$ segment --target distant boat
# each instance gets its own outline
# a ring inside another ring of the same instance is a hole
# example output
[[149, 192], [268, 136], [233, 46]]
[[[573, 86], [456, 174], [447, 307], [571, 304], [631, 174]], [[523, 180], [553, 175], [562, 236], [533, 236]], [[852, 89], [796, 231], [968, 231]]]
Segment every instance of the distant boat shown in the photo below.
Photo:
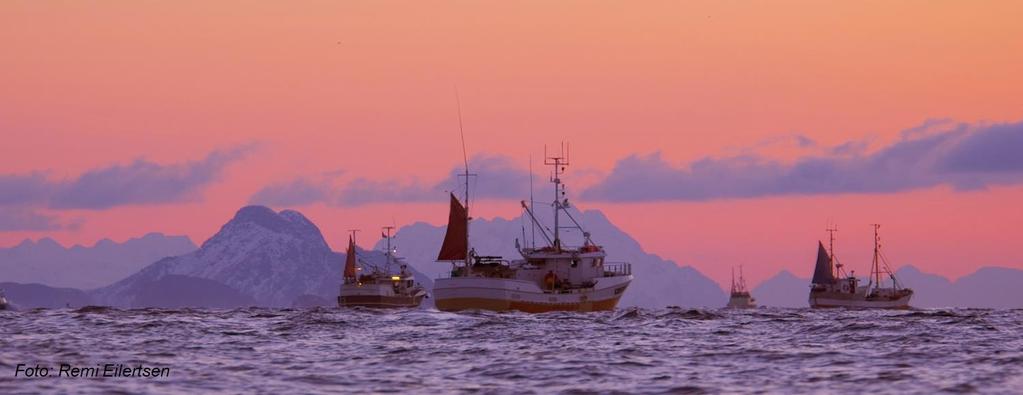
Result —
[[[874, 253], [870, 276], [866, 285], [861, 285], [852, 271], [847, 277], [834, 252], [834, 233], [837, 229], [828, 229], [830, 236], [830, 251], [826, 250], [822, 242], [819, 242], [818, 254], [809, 297], [809, 306], [815, 308], [832, 308], [836, 307], [857, 308], [908, 309], [910, 300], [914, 293], [912, 289], [902, 287], [891, 270], [882, 251], [878, 232], [881, 225], [874, 224]], [[881, 280], [883, 274], [890, 282]]]
[[751, 295], [746, 286], [742, 270], [742, 266], [740, 266], [739, 276], [738, 281], [736, 281], [734, 267], [732, 271], [732, 277], [730, 298], [726, 307], [729, 308], [756, 308], [756, 300]]
[[5, 310], [9, 308], [9, 302], [5, 295], [4, 291], [0, 288], [0, 310]]
[[[343, 276], [344, 280], [338, 298], [338, 306], [344, 307], [397, 308], [413, 308], [419, 306], [426, 294], [422, 286], [417, 283], [402, 258], [394, 256], [394, 251], [391, 245], [391, 231], [394, 227], [384, 227], [386, 232], [383, 236], [387, 241], [386, 261], [383, 267], [367, 264], [357, 265], [357, 252], [354, 239], [354, 235], [350, 236]], [[392, 265], [398, 265], [400, 269], [396, 272], [392, 272]]]
[[[603, 248], [592, 241], [590, 236], [569, 213], [560, 176], [569, 162], [564, 149], [560, 156], [546, 158], [545, 163], [554, 167], [551, 181], [555, 186], [553, 226], [548, 228], [538, 222], [529, 203], [521, 202], [522, 208], [532, 221], [533, 225], [547, 242], [545, 246], [524, 246], [515, 240], [521, 259], [506, 260], [498, 256], [480, 256], [469, 245], [468, 184], [464, 206], [452, 193], [448, 226], [437, 260], [452, 262], [450, 277], [437, 279], [433, 291], [436, 307], [443, 311], [478, 310], [506, 311], [511, 310], [534, 313], [556, 311], [571, 311], [576, 312], [614, 310], [633, 278], [630, 264], [605, 262], [606, 254]], [[576, 228], [583, 237], [582, 246], [570, 247], [562, 244], [561, 229]], [[562, 216], [568, 217], [572, 224], [562, 223]], [[466, 176], [470, 175], [466, 164]]]

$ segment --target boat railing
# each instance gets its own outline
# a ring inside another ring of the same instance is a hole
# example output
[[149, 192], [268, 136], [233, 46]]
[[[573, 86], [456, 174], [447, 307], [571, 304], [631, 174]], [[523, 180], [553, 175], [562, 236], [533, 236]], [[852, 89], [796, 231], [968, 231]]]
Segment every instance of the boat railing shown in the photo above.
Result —
[[631, 269], [631, 264], [626, 262], [606, 262], [604, 265], [604, 277], [612, 277], [623, 276], [632, 274]]

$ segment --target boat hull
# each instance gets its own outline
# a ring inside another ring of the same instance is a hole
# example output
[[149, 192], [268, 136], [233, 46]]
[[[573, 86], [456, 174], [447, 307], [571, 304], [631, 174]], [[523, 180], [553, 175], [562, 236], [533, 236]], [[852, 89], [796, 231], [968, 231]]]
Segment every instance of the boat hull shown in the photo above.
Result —
[[433, 295], [437, 309], [443, 311], [481, 310], [502, 311], [519, 311], [531, 313], [562, 311], [584, 312], [614, 310], [632, 279], [631, 275], [600, 278], [592, 288], [565, 291], [545, 292], [532, 282], [512, 279], [475, 277], [452, 278], [438, 279], [435, 283]]
[[414, 308], [419, 306], [426, 293], [419, 289], [411, 289], [406, 292], [395, 292], [395, 288], [390, 284], [378, 284], [346, 284], [342, 286], [337, 300], [339, 307], [397, 308]]
[[809, 297], [809, 305], [813, 308], [846, 308], [869, 309], [910, 309], [909, 303], [913, 294], [904, 295], [896, 298], [872, 299], [866, 298], [861, 295], [857, 295], [834, 292], [821, 292], [819, 293], [811, 293]]
[[357, 307], [380, 308], [413, 308], [417, 307], [422, 303], [423, 295], [415, 296], [392, 296], [370, 295], [350, 295], [348, 296], [338, 296], [338, 303], [339, 307]]
[[752, 297], [747, 295], [743, 296], [731, 296], [726, 306], [728, 308], [740, 309], [749, 308], [757, 308], [756, 302], [755, 302]]

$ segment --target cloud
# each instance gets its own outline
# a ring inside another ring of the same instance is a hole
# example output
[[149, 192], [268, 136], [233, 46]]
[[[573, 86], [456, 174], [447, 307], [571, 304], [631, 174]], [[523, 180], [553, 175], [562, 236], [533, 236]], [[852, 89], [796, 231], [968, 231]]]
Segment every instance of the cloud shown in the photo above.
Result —
[[249, 200], [250, 204], [268, 205], [278, 207], [289, 207], [300, 206], [313, 203], [329, 201], [334, 192], [332, 186], [325, 182], [321, 181], [314, 181], [303, 178], [299, 178], [288, 182], [272, 184], [261, 189], [251, 196]]
[[86, 209], [99, 210], [124, 205], [161, 204], [197, 200], [200, 189], [219, 178], [224, 168], [229, 164], [245, 156], [254, 146], [247, 145], [225, 150], [214, 151], [201, 160], [164, 166], [141, 158], [127, 165], [117, 165], [89, 171], [83, 174], [79, 178], [64, 185], [51, 200], [51, 207], [61, 209]]
[[939, 164], [939, 168], [944, 171], [960, 173], [988, 173], [992, 174], [1015, 173], [1023, 172], [1023, 122], [1013, 124], [999, 124], [988, 127], [981, 132], [970, 134], [951, 149]]
[[[426, 184], [416, 180], [404, 181], [397, 180], [385, 181], [375, 181], [363, 178], [355, 179], [340, 190], [338, 200], [339, 204], [352, 206], [380, 202], [408, 202], [441, 201], [446, 191], [464, 191], [464, 169], [457, 166], [452, 169], [444, 180], [434, 184]], [[519, 198], [528, 193], [530, 175], [528, 171], [516, 166], [510, 158], [503, 156], [482, 154], [474, 157], [469, 161], [470, 172], [477, 175], [470, 178], [470, 192], [472, 197], [476, 199], [484, 198], [501, 199]]]
[[[312, 179], [302, 177], [289, 181], [269, 185], [256, 192], [250, 199], [250, 203], [283, 206], [296, 206], [317, 203], [324, 203], [342, 206], [357, 206], [374, 203], [403, 202], [442, 202], [448, 190], [460, 195], [464, 190], [464, 168], [455, 165], [446, 177], [437, 183], [427, 183], [415, 178], [380, 180], [358, 177], [341, 186], [334, 186], [334, 180], [340, 173], [336, 171], [325, 173], [320, 177]], [[516, 166], [512, 160], [503, 156], [482, 154], [470, 159], [470, 171], [477, 176], [470, 177], [470, 192], [473, 199], [501, 199], [520, 198], [528, 195], [530, 175], [522, 166]]]
[[65, 180], [50, 180], [45, 173], [37, 172], [24, 175], [0, 175], [0, 206], [27, 207], [47, 207], [53, 209], [78, 209], [101, 210], [123, 205], [163, 204], [197, 199], [199, 191], [205, 186], [218, 179], [227, 165], [245, 156], [255, 146], [250, 144], [236, 147], [231, 149], [214, 151], [201, 160], [175, 164], [163, 165], [143, 159], [138, 159], [128, 164], [119, 164], [87, 171], [75, 179]]
[[54, 216], [42, 214], [30, 209], [15, 207], [0, 207], [0, 232], [19, 231], [46, 231], [64, 229]]
[[52, 193], [56, 190], [57, 185], [49, 181], [44, 173], [38, 172], [22, 175], [13, 174], [5, 175], [0, 175], [0, 206], [23, 205], [29, 205], [33, 203], [47, 200]]
[[810, 156], [786, 163], [756, 155], [746, 155], [698, 160], [683, 168], [666, 162], [659, 153], [630, 156], [619, 161], [607, 177], [584, 191], [581, 197], [592, 200], [619, 201], [699, 201], [716, 199], [765, 197], [770, 196], [863, 193], [891, 193], [948, 184], [959, 190], [982, 188], [992, 185], [1023, 183], [1023, 158], [1016, 154], [1023, 149], [1023, 123], [1016, 123], [976, 126], [962, 124], [954, 125], [940, 119], [903, 132], [901, 140], [872, 153], [865, 153], [853, 143], [841, 144], [837, 150], [847, 154], [842, 156]]

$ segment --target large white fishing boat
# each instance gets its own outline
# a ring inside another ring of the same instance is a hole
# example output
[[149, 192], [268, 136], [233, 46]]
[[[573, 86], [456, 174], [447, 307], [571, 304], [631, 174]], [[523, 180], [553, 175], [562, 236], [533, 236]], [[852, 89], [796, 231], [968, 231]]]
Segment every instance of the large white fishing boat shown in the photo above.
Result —
[[[391, 231], [394, 227], [383, 227], [386, 232], [383, 236], [387, 239], [386, 263], [382, 267], [364, 262], [359, 263], [357, 258], [358, 252], [355, 244], [354, 235], [350, 237], [344, 272], [344, 279], [338, 298], [338, 306], [343, 307], [404, 308], [418, 307], [427, 293], [422, 286], [418, 285], [403, 259], [394, 255], [394, 251], [391, 245]], [[394, 265], [399, 267], [398, 272], [391, 272]]]
[[740, 266], [738, 281], [736, 281], [734, 267], [732, 271], [732, 276], [730, 298], [726, 306], [728, 308], [756, 308], [756, 301], [752, 296], [746, 286], [743, 274], [742, 267]]
[[[823, 243], [819, 242], [818, 255], [809, 295], [809, 305], [814, 308], [833, 308], [838, 307], [857, 308], [908, 309], [913, 290], [902, 286], [892, 272], [882, 251], [878, 233], [880, 225], [874, 224], [874, 252], [871, 272], [867, 285], [859, 285], [860, 281], [853, 272], [846, 276], [842, 265], [838, 261], [834, 252], [834, 234], [838, 229], [829, 228], [830, 238], [829, 247], [830, 251], [825, 249]], [[882, 273], [891, 280], [887, 285], [883, 284]]]
[[[594, 243], [590, 236], [567, 210], [569, 206], [560, 177], [569, 163], [566, 149], [560, 155], [545, 158], [545, 164], [554, 167], [551, 181], [554, 185], [555, 198], [553, 202], [553, 227], [550, 234], [537, 220], [531, 205], [523, 201], [522, 208], [547, 243], [544, 247], [524, 246], [516, 239], [515, 243], [521, 258], [508, 261], [499, 256], [480, 256], [469, 246], [468, 165], [466, 161], [466, 185], [465, 206], [451, 193], [449, 220], [443, 244], [436, 260], [452, 262], [450, 277], [436, 279], [433, 294], [437, 309], [444, 311], [452, 311], [478, 309], [500, 311], [514, 310], [528, 312], [571, 311], [597, 311], [614, 309], [632, 280], [631, 267], [628, 263], [605, 262], [606, 254], [603, 247]], [[561, 228], [574, 228], [579, 230], [583, 237], [582, 245], [572, 247], [564, 245], [561, 236]], [[561, 223], [562, 214], [572, 222], [570, 226]]]

